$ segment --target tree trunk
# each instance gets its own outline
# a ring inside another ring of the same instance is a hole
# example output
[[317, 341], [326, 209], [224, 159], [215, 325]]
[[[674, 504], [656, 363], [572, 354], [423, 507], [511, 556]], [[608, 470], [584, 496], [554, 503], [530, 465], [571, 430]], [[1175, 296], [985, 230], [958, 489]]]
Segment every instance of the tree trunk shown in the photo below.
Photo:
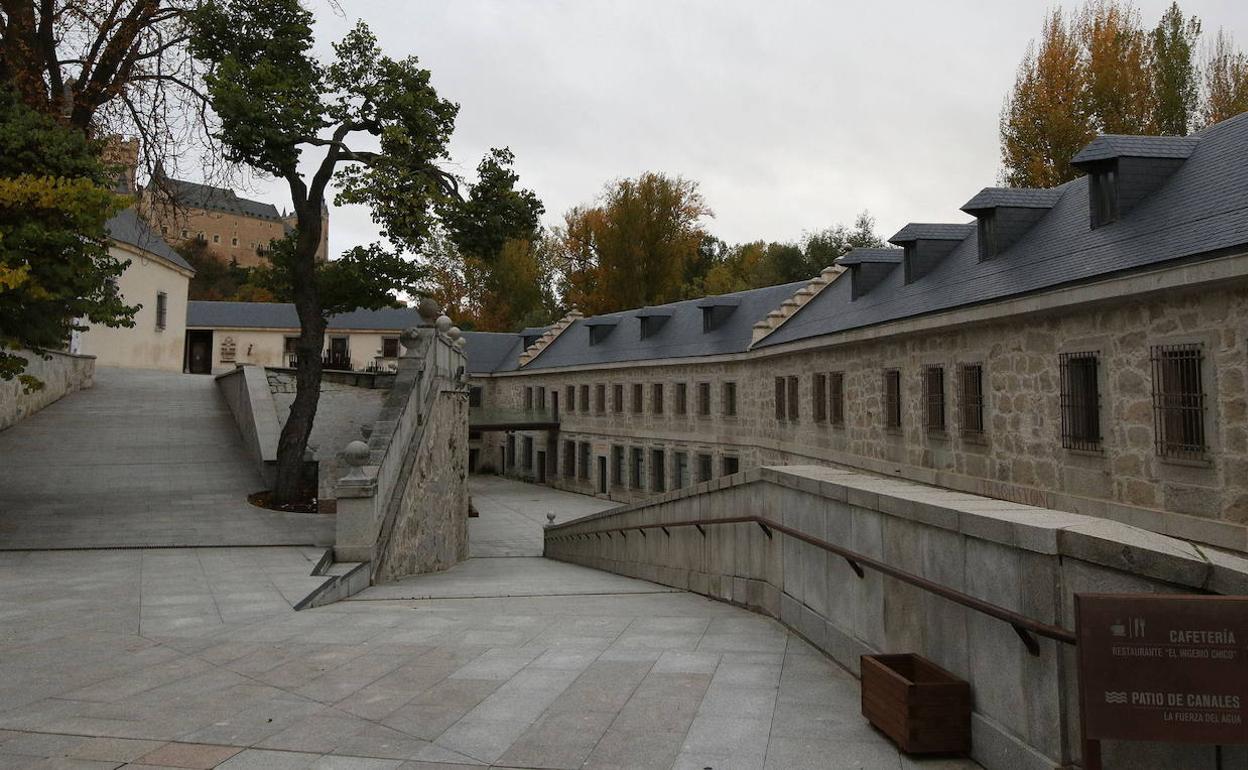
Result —
[[300, 322], [300, 334], [297, 344], [296, 393], [279, 440], [276, 483], [273, 492], [273, 502], [280, 504], [299, 501], [304, 491], [304, 456], [317, 411], [322, 374], [321, 355], [324, 343], [326, 325], [316, 279], [316, 255], [322, 236], [319, 195], [312, 201], [296, 193], [294, 200], [297, 219], [297, 235], [294, 254], [290, 268], [293, 299]]

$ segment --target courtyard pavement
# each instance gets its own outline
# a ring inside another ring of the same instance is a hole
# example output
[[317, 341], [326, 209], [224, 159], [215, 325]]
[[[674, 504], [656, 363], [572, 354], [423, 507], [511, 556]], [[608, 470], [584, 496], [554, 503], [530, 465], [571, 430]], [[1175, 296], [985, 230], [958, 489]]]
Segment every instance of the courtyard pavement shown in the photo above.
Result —
[[[459, 770], [469, 768], [819, 768], [873, 770], [962, 770], [976, 765], [955, 759], [918, 763], [902, 756], [860, 717], [856, 680], [771, 619], [690, 593], [527, 555], [472, 559], [451, 571], [369, 589], [349, 601], [296, 613], [289, 606], [320, 580], [307, 576], [321, 550], [301, 547], [207, 548], [0, 552], [0, 768], [273, 768]], [[479, 504], [500, 514], [473, 521], [500, 554], [532, 548], [552, 503], [560, 520], [599, 510], [603, 501], [495, 479], [472, 479]], [[488, 531], [490, 521], [517, 523], [517, 517], [531, 522], [501, 535]]]
[[67, 396], [0, 434], [0, 549], [57, 549], [90, 547], [332, 545], [333, 516], [277, 513], [248, 505], [245, 495], [265, 487], [244, 447], [233, 419], [211, 376], [99, 367], [93, 387]]

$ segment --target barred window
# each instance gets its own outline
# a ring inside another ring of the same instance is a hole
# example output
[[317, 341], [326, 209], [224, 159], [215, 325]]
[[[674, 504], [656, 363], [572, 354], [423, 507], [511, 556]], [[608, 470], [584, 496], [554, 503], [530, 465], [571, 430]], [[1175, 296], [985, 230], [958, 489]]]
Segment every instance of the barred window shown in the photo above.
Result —
[[1062, 447], [1081, 450], [1099, 450], [1101, 443], [1100, 416], [1100, 397], [1098, 380], [1099, 352], [1093, 351], [1060, 354], [1059, 358], [1061, 387], [1060, 395]]
[[727, 455], [722, 458], [722, 475], [732, 475], [739, 472], [739, 459], [735, 456]]
[[890, 369], [884, 372], [883, 376], [884, 408], [885, 424], [887, 428], [896, 429], [901, 428], [901, 395], [900, 370]]
[[709, 454], [699, 454], [697, 457], [697, 480], [699, 483], [712, 480], [713, 475], [713, 457]]
[[844, 376], [842, 372], [830, 372], [829, 377], [829, 418], [832, 425], [837, 426], [844, 426], [845, 422], [844, 407]]
[[777, 421], [782, 421], [787, 418], [786, 395], [787, 389], [785, 377], [776, 377], [774, 381], [775, 387], [774, 397], [775, 409], [775, 417]]
[[576, 458], [575, 454], [576, 448], [576, 443], [571, 440], [564, 440], [563, 474], [566, 479], [574, 479], [576, 471]]
[[812, 410], [813, 420], [818, 423], [827, 421], [827, 375], [823, 373], [816, 373], [812, 375]]
[[480, 407], [482, 404], [482, 398], [483, 390], [481, 386], [471, 386], [469, 390], [469, 407]]
[[604, 414], [606, 407], [606, 388], [605, 384], [600, 383], [595, 385], [595, 411], [599, 414]]
[[167, 323], [168, 296], [166, 292], [158, 292], [156, 306], [156, 330], [165, 330]]
[[960, 370], [961, 414], [961, 430], [964, 435], [981, 435], [984, 431], [982, 365], [978, 364], [962, 365]]
[[575, 386], [569, 385], [565, 387], [565, 394], [566, 408], [568, 412], [575, 412], [576, 407], [575, 404]]
[[395, 358], [399, 356], [399, 339], [396, 337], [385, 337], [382, 341], [382, 357], [387, 358]]
[[711, 384], [708, 382], [698, 383], [698, 414], [701, 416], [710, 416], [711, 412]]
[[788, 394], [787, 395], [788, 419], [795, 422], [799, 419], [799, 378], [795, 375], [787, 377]]
[[654, 383], [652, 386], [652, 395], [651, 399], [652, 405], [652, 413], [656, 415], [661, 415], [664, 411], [664, 387], [662, 383]]
[[588, 442], [581, 442], [579, 445], [579, 478], [582, 480], [589, 480], [590, 476], [590, 451], [591, 447]]
[[1200, 343], [1189, 344], [1154, 346], [1151, 351], [1153, 396], [1157, 453], [1161, 456], [1182, 459], [1203, 460], [1207, 449], [1205, 431], [1205, 396], [1202, 379], [1203, 348]]
[[616, 413], [624, 413], [624, 389], [623, 384], [618, 383], [613, 385], [613, 408]]
[[686, 415], [688, 411], [687, 404], [687, 383], [676, 383], [675, 404], [675, 413], [678, 415]]
[[737, 415], [737, 405], [736, 382], [726, 382], [722, 384], [721, 397], [721, 409], [724, 416], [731, 417]]
[[929, 366], [924, 369], [925, 417], [925, 426], [930, 431], [944, 431], [946, 423], [945, 410], [944, 367], [936, 366]]
[[644, 459], [643, 449], [639, 447], [632, 447], [631, 452], [630, 475], [630, 488], [636, 489], [641, 488], [642, 470]]
[[579, 400], [581, 411], [588, 413], [590, 410], [590, 389], [588, 384], [584, 384], [580, 386], [580, 393]]
[[624, 447], [617, 445], [611, 446], [611, 455], [612, 459], [611, 468], [611, 481], [612, 485], [618, 487], [624, 485]]
[[536, 388], [536, 407], [541, 410], [546, 410], [546, 389], [543, 385]]
[[524, 410], [533, 410], [533, 388], [529, 386], [525, 386], [523, 394]]
[[642, 384], [638, 383], [633, 385], [632, 392], [632, 412], [639, 414], [644, 411], [644, 388]]
[[665, 453], [663, 449], [652, 449], [650, 466], [651, 470], [651, 490], [656, 493], [660, 493], [666, 491], [666, 485], [665, 472], [666, 468]]

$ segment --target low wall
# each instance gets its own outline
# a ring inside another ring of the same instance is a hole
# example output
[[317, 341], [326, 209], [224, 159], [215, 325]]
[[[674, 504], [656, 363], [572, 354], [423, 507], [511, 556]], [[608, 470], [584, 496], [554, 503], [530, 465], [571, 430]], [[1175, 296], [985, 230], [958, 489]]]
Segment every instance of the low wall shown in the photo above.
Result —
[[[1087, 592], [1248, 593], [1248, 560], [1202, 550], [1188, 543], [1123, 524], [832, 468], [807, 466], [755, 469], [546, 529], [546, 556], [682, 588], [742, 605], [775, 617], [856, 674], [861, 654], [917, 652], [970, 682], [974, 699], [972, 756], [989, 770], [1050, 770], [1079, 761], [1077, 662], [1074, 647], [1041, 637], [1039, 656], [1031, 656], [1010, 625], [868, 568], [860, 578], [845, 559], [777, 531], [767, 534], [754, 522], [668, 529], [641, 535], [635, 527], [696, 519], [757, 515], [1044, 623], [1074, 629], [1074, 594]], [[1106, 742], [1106, 769], [1214, 770], [1214, 747]], [[1244, 746], [1224, 749], [1228, 767], [1248, 762]], [[602, 528], [635, 529], [608, 537], [576, 537]]]
[[275, 479], [278, 441], [280, 434], [280, 426], [274, 401], [263, 367], [252, 365], [242, 365], [233, 370], [216, 376], [215, 380], [238, 426], [247, 450], [260, 469], [266, 483], [272, 485]]
[[415, 339], [405, 339], [404, 345], [412, 344], [400, 361], [394, 383], [369, 437], [369, 460], [339, 481], [335, 489], [338, 501], [335, 558], [339, 561], [371, 561], [372, 582], [382, 582], [401, 576], [444, 569], [467, 557], [468, 500], [466, 484], [468, 420], [467, 393], [460, 378], [466, 362], [461, 350], [447, 336], [425, 326]]
[[19, 379], [0, 380], [0, 430], [5, 429], [72, 392], [93, 386], [96, 357], [49, 351], [41, 355], [27, 350], [20, 350], [14, 352], [28, 361], [24, 373], [35, 377], [43, 383], [43, 388], [27, 393]]

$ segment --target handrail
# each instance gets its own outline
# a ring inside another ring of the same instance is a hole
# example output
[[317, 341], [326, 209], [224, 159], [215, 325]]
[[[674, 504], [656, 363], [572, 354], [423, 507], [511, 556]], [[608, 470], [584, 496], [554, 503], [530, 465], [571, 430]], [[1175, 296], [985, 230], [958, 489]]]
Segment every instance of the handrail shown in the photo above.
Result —
[[704, 526], [724, 524], [753, 523], [759, 525], [768, 538], [772, 538], [772, 529], [844, 558], [860, 579], [864, 577], [863, 568], [868, 568], [966, 607], [1010, 624], [1033, 657], [1040, 654], [1039, 645], [1031, 634], [1072, 645], [1078, 643], [1075, 634], [1064, 627], [1040, 622], [1021, 614], [884, 563], [867, 555], [859, 553], [760, 516], [748, 516], [696, 519], [621, 527], [605, 527], [590, 531], [563, 535], [551, 534], [552, 530], [574, 527], [578, 522], [569, 522], [547, 530], [546, 540], [566, 540], [584, 538], [617, 532], [626, 537], [628, 531], [661, 529], [670, 537], [669, 528], [694, 527], [705, 537]]

